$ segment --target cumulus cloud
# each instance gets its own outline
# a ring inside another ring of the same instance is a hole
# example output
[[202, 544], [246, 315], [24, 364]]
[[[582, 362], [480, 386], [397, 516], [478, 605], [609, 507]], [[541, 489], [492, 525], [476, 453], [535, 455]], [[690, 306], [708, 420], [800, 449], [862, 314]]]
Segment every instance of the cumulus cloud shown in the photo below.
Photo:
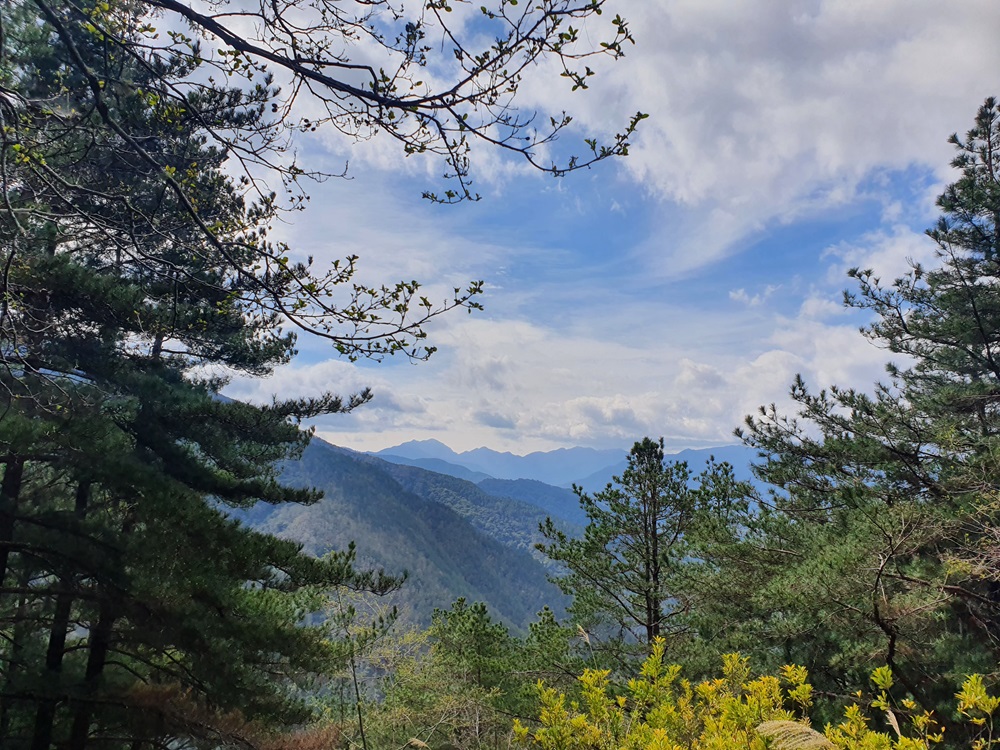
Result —
[[[659, 346], [562, 333], [528, 322], [472, 320], [455, 325], [448, 335], [454, 343], [443, 348], [443, 357], [426, 366], [403, 369], [404, 380], [393, 370], [392, 398], [399, 403], [421, 402], [422, 410], [415, 413], [368, 407], [358, 411], [358, 421], [340, 430], [355, 443], [373, 438], [360, 433], [372, 428], [372, 418], [380, 419], [386, 441], [409, 425], [432, 424], [454, 448], [470, 448], [484, 444], [521, 453], [573, 444], [624, 446], [641, 435], [666, 435], [674, 448], [732, 442], [732, 430], [760, 405], [782, 400], [795, 373], [802, 373], [814, 384], [873, 382], [883, 370], [885, 355], [862, 338], [855, 327], [771, 316], [756, 337], [738, 347], [739, 334], [733, 334], [731, 351], [699, 351], [671, 343], [664, 334]], [[504, 361], [503, 377], [488, 386], [481, 377], [469, 377], [469, 362]]]
[[313, 364], [294, 364], [277, 369], [271, 378], [234, 378], [226, 391], [231, 397], [254, 403], [269, 403], [273, 398], [288, 399], [308, 397], [323, 393], [332, 392], [345, 396], [362, 391], [385, 380], [381, 378], [374, 379], [346, 361], [332, 359]]
[[950, 153], [944, 137], [965, 127], [971, 114], [996, 84], [985, 72], [1000, 67], [1000, 51], [992, 32], [1000, 23], [1000, 5], [989, 0], [967, 0], [956, 5], [923, 0], [886, 0], [873, 5], [843, 0], [822, 0], [806, 5], [765, 0], [699, 0], [633, 3], [618, 0], [614, 8], [631, 21], [637, 42], [624, 61], [603, 68], [586, 96], [572, 96], [533, 77], [528, 85], [537, 105], [573, 110], [582, 129], [612, 133], [624, 114], [640, 109], [652, 115], [643, 124], [623, 169], [660, 198], [685, 207], [680, 227], [672, 215], [668, 242], [651, 240], [647, 247], [651, 265], [667, 275], [681, 275], [740, 250], [742, 240], [770, 225], [800, 220], [855, 200], [875, 170], [902, 170], [918, 163], [945, 175]]
[[864, 234], [858, 241], [838, 244], [827, 249], [824, 254], [834, 261], [829, 267], [828, 278], [832, 281], [843, 278], [848, 269], [853, 268], [872, 271], [874, 276], [888, 283], [907, 274], [915, 264], [931, 265], [936, 262], [936, 244], [922, 232], [916, 231], [906, 226], [897, 225]]
[[830, 296], [816, 293], [809, 296], [802, 302], [799, 312], [801, 317], [808, 319], [823, 319], [842, 316], [848, 313], [841, 298], [834, 299]]
[[[320, 422], [320, 433], [340, 443], [372, 449], [432, 434], [458, 449], [484, 445], [522, 453], [574, 444], [626, 446], [643, 434], [667, 436], [673, 447], [726, 443], [744, 415], [774, 401], [788, 410], [787, 388], [797, 372], [818, 388], [838, 384], [866, 388], [882, 376], [887, 355], [857, 332], [864, 319], [839, 304], [847, 268], [871, 268], [886, 284], [907, 271], [911, 262], [933, 264], [935, 247], [920, 231], [933, 217], [933, 197], [949, 177], [947, 134], [965, 129], [982, 98], [994, 92], [1000, 5], [993, 0], [884, 0], [878, 3], [824, 0], [803, 4], [750, 0], [617, 0], [582, 33], [595, 40], [616, 11], [630, 19], [638, 42], [623, 61], [600, 67], [590, 90], [571, 95], [550, 63], [528, 70], [521, 102], [525, 110], [573, 111], [577, 128], [555, 148], [566, 151], [583, 137], [612, 134], [636, 109], [650, 113], [621, 166], [546, 184], [497, 152], [481, 149], [473, 155], [491, 204], [439, 212], [411, 199], [434, 170], [425, 162], [403, 159], [389, 139], [358, 145], [329, 140], [325, 159], [351, 158], [355, 182], [331, 182], [316, 191], [311, 211], [278, 232], [302, 253], [326, 259], [356, 253], [362, 257], [363, 280], [422, 279], [435, 299], [476, 277], [488, 280], [487, 314], [450, 316], [433, 327], [431, 342], [441, 349], [427, 365], [374, 368], [322, 360], [318, 347], [304, 343], [304, 358], [267, 381], [234, 383], [233, 393], [255, 399], [374, 387], [376, 400], [353, 414]], [[859, 228], [813, 243], [810, 257], [798, 259], [773, 239], [782, 230], [833, 216], [857, 222]]]

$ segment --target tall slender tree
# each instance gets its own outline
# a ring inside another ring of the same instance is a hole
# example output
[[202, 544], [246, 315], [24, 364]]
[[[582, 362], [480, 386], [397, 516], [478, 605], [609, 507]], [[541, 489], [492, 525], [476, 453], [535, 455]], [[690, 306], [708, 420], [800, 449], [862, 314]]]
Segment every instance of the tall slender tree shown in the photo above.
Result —
[[574, 539], [559, 531], [550, 518], [540, 529], [550, 543], [537, 545], [541, 552], [566, 568], [566, 573], [554, 580], [564, 592], [574, 598], [569, 612], [621, 657], [633, 650], [648, 651], [655, 639], [684, 632], [681, 618], [690, 605], [687, 589], [678, 585], [684, 563], [694, 551], [693, 543], [699, 528], [725, 508], [744, 501], [752, 489], [734, 480], [730, 466], [710, 461], [704, 473], [694, 478], [685, 462], [672, 462], [665, 459], [663, 442], [647, 438], [635, 443], [629, 454], [627, 468], [606, 489], [592, 496], [575, 487], [588, 522], [582, 539]]

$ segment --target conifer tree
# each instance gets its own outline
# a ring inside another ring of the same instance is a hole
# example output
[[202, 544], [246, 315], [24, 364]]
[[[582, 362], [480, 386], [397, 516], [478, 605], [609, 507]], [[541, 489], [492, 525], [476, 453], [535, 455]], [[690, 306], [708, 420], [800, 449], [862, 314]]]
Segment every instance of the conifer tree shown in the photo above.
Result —
[[[44, 48], [38, 44], [40, 26], [29, 16], [4, 25], [6, 52], [17, 60], [8, 71], [33, 98], [22, 111], [7, 104], [10, 161], [3, 219], [4, 301], [0, 322], [5, 410], [0, 429], [5, 465], [0, 512], [0, 626], [3, 630], [0, 743], [7, 747], [85, 746], [207, 740], [228, 745], [305, 719], [295, 680], [329, 667], [339, 654], [317, 629], [299, 627], [304, 614], [320, 607], [319, 592], [340, 585], [383, 592], [397, 584], [391, 577], [354, 570], [351, 550], [318, 561], [303, 555], [298, 545], [252, 532], [226, 517], [224, 509], [258, 502], [309, 502], [316, 493], [285, 487], [277, 481], [277, 464], [305, 446], [299, 419], [353, 407], [367, 398], [363, 393], [344, 401], [331, 395], [255, 408], [219, 397], [222, 380], [198, 377], [193, 368], [206, 362], [253, 374], [263, 373], [291, 356], [295, 339], [279, 329], [277, 312], [262, 310], [253, 268], [270, 208], [246, 203], [222, 169], [227, 154], [205, 143], [202, 120], [174, 111], [160, 111], [140, 94], [151, 66], [163, 77], [178, 60], [138, 60], [108, 47], [90, 30], [76, 26]], [[93, 125], [96, 105], [84, 87], [67, 88], [71, 59], [86, 61], [75, 70], [130, 84], [107, 89], [115, 117], [175, 171], [186, 169], [186, 197], [197, 201], [201, 221], [212, 222], [225, 245], [208, 242], [173, 195], [160, 187], [157, 172], [134, 162], [114, 133]], [[216, 123], [253, 117], [244, 92], [214, 92]], [[271, 286], [276, 290], [302, 272], [294, 267]], [[74, 182], [57, 179], [72, 167]]]
[[792, 661], [809, 666], [818, 689], [833, 694], [850, 692], [873, 666], [890, 666], [898, 684], [928, 708], [945, 707], [964, 675], [993, 669], [1000, 654], [1000, 590], [996, 586], [997, 493], [1000, 488], [1000, 418], [996, 409], [1000, 392], [1000, 178], [1000, 112], [992, 98], [979, 110], [974, 126], [964, 138], [953, 136], [959, 177], [937, 201], [943, 216], [927, 234], [937, 245], [938, 265], [928, 268], [917, 265], [887, 286], [865, 268], [851, 271], [859, 289], [846, 297], [847, 305], [874, 313], [874, 322], [864, 331], [874, 343], [906, 358], [888, 369], [889, 380], [870, 391], [836, 387], [816, 393], [798, 378], [791, 389], [799, 414], [790, 418], [770, 406], [748, 420], [742, 437], [764, 457], [758, 476], [779, 488], [761, 509], [752, 526], [719, 547], [704, 571], [721, 592], [741, 589], [746, 595], [707, 597], [700, 625], [721, 650], [744, 644], [770, 664]]
[[588, 522], [582, 539], [573, 539], [557, 529], [550, 518], [540, 529], [550, 543], [537, 545], [540, 551], [566, 568], [566, 573], [554, 579], [563, 591], [574, 598], [569, 612], [619, 659], [635, 651], [645, 653], [657, 638], [683, 633], [682, 615], [690, 606], [688, 587], [680, 585], [687, 562], [696, 549], [695, 542], [704, 529], [746, 502], [752, 488], [735, 481], [729, 464], [710, 462], [703, 473], [693, 478], [686, 463], [665, 460], [663, 442], [647, 438], [633, 444], [625, 471], [603, 490], [592, 496], [575, 487]]

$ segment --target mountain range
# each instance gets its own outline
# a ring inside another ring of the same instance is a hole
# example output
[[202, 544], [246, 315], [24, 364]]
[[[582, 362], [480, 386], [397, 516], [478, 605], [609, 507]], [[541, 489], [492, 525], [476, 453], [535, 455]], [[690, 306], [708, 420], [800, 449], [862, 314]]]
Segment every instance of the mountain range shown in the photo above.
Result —
[[[559, 487], [567, 488], [576, 485], [591, 493], [601, 490], [626, 469], [628, 451], [624, 449], [609, 449], [601, 450], [579, 447], [520, 455], [483, 448], [457, 453], [441, 442], [431, 439], [404, 443], [372, 454], [390, 462], [420, 467], [482, 484], [487, 478], [509, 480], [532, 480]], [[703, 449], [688, 449], [666, 456], [671, 461], [686, 461], [694, 474], [701, 472], [710, 456], [720, 462], [727, 461], [733, 466], [737, 479], [753, 481], [750, 465], [755, 456], [754, 451], [742, 445], [728, 445]]]
[[[435, 440], [407, 443], [376, 454], [363, 454], [314, 438], [299, 460], [286, 462], [281, 478], [291, 485], [317, 487], [325, 496], [313, 505], [258, 506], [237, 515], [245, 522], [264, 531], [299, 541], [309, 552], [319, 555], [356, 543], [358, 564], [409, 576], [399, 592], [391, 597], [405, 619], [425, 626], [434, 608], [447, 608], [457, 597], [486, 602], [497, 619], [521, 631], [544, 605], [561, 613], [568, 601], [548, 578], [555, 570], [533, 547], [541, 538], [538, 525], [550, 516], [569, 535], [581, 534], [586, 521], [575, 493], [563, 485], [578, 484], [590, 491], [599, 490], [625, 467], [625, 452], [576, 448], [519, 456], [483, 448], [458, 454]], [[696, 474], [710, 453], [733, 464], [739, 477], [748, 478], [750, 451], [738, 446], [683, 452], [676, 459], [688, 460]]]
[[519, 455], [483, 448], [457, 453], [439, 441], [433, 440], [409, 442], [375, 453], [390, 462], [395, 456], [429, 469], [435, 461], [440, 462], [498, 479], [532, 479], [556, 486], [566, 487], [590, 474], [598, 467], [609, 466], [624, 460], [627, 451], [614, 449], [600, 450], [588, 448], [573, 448]]

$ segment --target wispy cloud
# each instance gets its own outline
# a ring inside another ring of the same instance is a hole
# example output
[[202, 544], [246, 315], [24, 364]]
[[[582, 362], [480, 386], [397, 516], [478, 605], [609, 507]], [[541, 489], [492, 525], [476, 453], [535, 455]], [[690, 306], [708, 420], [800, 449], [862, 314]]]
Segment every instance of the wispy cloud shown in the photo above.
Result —
[[436, 437], [460, 450], [483, 445], [519, 452], [576, 444], [625, 446], [641, 434], [666, 435], [674, 447], [729, 442], [733, 428], [761, 404], [783, 401], [796, 372], [814, 384], [868, 387], [881, 376], [888, 355], [857, 332], [864, 318], [840, 303], [848, 267], [872, 268], [886, 283], [906, 271], [910, 262], [933, 263], [934, 246], [921, 232], [933, 218], [933, 197], [950, 175], [948, 134], [966, 129], [983, 97], [994, 92], [1000, 61], [1000, 5], [992, 0], [891, 0], [862, 4], [840, 0], [787, 5], [760, 0], [616, 0], [618, 12], [631, 19], [638, 43], [622, 62], [602, 67], [590, 90], [571, 95], [556, 72], [543, 65], [530, 71], [523, 93], [525, 109], [575, 112], [577, 129], [556, 148], [571, 148], [586, 136], [613, 133], [631, 111], [650, 112], [627, 160], [555, 182], [493, 152], [477, 154], [483, 203], [447, 209], [419, 201], [418, 194], [437, 173], [427, 162], [403, 159], [386, 138], [362, 145], [333, 139], [307, 144], [307, 158], [337, 164], [349, 158], [354, 181], [334, 181], [315, 187], [311, 208], [279, 232], [301, 252], [322, 261], [358, 253], [365, 281], [420, 278], [433, 299], [479, 277], [487, 281], [486, 313], [443, 317], [430, 331], [439, 352], [426, 364], [387, 363], [380, 367], [331, 360], [327, 347], [303, 338], [301, 358], [268, 380], [234, 382], [232, 394], [257, 399], [374, 387], [375, 401], [352, 414], [318, 421], [319, 432], [342, 444], [375, 449], [415, 437]]
[[767, 285], [762, 290], [751, 295], [743, 287], [729, 291], [729, 298], [733, 300], [744, 304], [751, 307], [755, 307], [759, 306], [781, 288], [781, 285]]

